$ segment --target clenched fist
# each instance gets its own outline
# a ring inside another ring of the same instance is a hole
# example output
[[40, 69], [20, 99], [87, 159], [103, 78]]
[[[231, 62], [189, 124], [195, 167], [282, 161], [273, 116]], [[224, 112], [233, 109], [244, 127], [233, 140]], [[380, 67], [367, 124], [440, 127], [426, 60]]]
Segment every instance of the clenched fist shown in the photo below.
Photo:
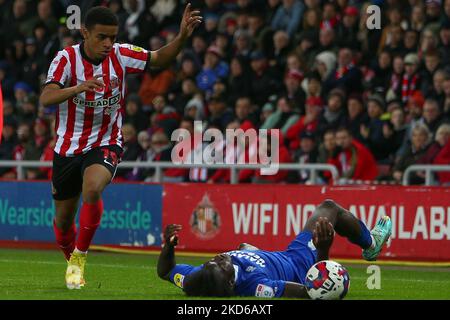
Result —
[[164, 232], [164, 235], [163, 235], [165, 243], [171, 246], [176, 246], [178, 243], [179, 238], [178, 237], [178, 233], [182, 228], [182, 226], [181, 225], [173, 224], [169, 224], [171, 225], [167, 225]]

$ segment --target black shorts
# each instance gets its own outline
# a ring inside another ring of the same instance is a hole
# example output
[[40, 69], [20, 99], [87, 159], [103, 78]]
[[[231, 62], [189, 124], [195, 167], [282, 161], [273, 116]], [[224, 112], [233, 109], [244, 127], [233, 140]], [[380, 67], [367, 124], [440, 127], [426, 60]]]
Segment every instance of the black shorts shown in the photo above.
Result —
[[52, 189], [53, 200], [66, 200], [79, 195], [82, 190], [83, 175], [86, 168], [94, 164], [98, 164], [102, 165], [110, 171], [113, 179], [123, 150], [118, 146], [114, 145], [112, 146], [106, 146], [92, 149], [85, 154], [78, 155], [70, 157], [65, 157], [61, 156], [55, 152], [53, 162]]

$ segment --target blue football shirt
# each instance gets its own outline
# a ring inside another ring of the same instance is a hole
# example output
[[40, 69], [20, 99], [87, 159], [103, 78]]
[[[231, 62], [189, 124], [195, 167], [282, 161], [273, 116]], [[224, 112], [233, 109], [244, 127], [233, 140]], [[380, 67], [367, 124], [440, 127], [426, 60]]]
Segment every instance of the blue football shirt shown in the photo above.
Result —
[[[235, 271], [235, 294], [242, 296], [251, 296], [271, 298], [272, 297], [282, 297], [286, 281], [294, 282], [303, 284], [308, 270], [316, 262], [317, 256], [317, 252], [312, 241], [312, 232], [304, 231], [297, 235], [288, 247], [286, 251], [270, 251], [258, 250], [254, 251], [246, 250], [238, 250], [226, 252], [231, 258]], [[170, 273], [170, 281], [179, 287], [183, 289], [183, 283], [186, 276], [201, 269], [203, 266], [195, 266], [184, 264], [179, 264], [174, 267]]]
[[[304, 283], [304, 278], [309, 268], [309, 263], [305, 267], [295, 263], [294, 259], [285, 252], [272, 252], [259, 250], [255, 251], [238, 250], [225, 253], [231, 256], [235, 272], [235, 293], [240, 296], [251, 296], [271, 298], [272, 297], [281, 297], [284, 291], [286, 281]], [[178, 264], [172, 270], [170, 274], [170, 281], [182, 289], [185, 276], [200, 270], [204, 266], [195, 266], [184, 264]]]

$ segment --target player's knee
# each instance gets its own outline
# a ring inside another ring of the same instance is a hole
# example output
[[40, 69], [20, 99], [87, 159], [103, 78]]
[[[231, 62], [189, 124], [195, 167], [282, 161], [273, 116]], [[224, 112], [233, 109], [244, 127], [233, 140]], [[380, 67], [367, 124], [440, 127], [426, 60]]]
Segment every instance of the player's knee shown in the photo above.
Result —
[[318, 208], [319, 216], [327, 217], [330, 221], [335, 221], [338, 216], [340, 212], [340, 208], [334, 201], [330, 199], [327, 199], [321, 203]]
[[66, 232], [71, 228], [74, 222], [73, 223], [73, 219], [66, 218], [62, 218], [57, 216], [56, 218], [55, 216], [55, 224], [58, 229], [65, 233]]
[[93, 203], [98, 201], [101, 197], [102, 188], [95, 183], [86, 183], [83, 188], [83, 200], [84, 202]]

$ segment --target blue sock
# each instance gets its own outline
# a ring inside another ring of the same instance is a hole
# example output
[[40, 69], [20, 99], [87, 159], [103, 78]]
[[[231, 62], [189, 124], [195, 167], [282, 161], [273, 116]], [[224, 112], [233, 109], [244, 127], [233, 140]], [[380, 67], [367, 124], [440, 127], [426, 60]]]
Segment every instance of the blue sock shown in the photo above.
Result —
[[369, 248], [372, 244], [372, 238], [370, 232], [367, 228], [365, 224], [360, 220], [358, 220], [361, 229], [361, 233], [360, 237], [356, 238], [349, 238], [349, 241], [359, 246], [363, 249], [365, 249]]

